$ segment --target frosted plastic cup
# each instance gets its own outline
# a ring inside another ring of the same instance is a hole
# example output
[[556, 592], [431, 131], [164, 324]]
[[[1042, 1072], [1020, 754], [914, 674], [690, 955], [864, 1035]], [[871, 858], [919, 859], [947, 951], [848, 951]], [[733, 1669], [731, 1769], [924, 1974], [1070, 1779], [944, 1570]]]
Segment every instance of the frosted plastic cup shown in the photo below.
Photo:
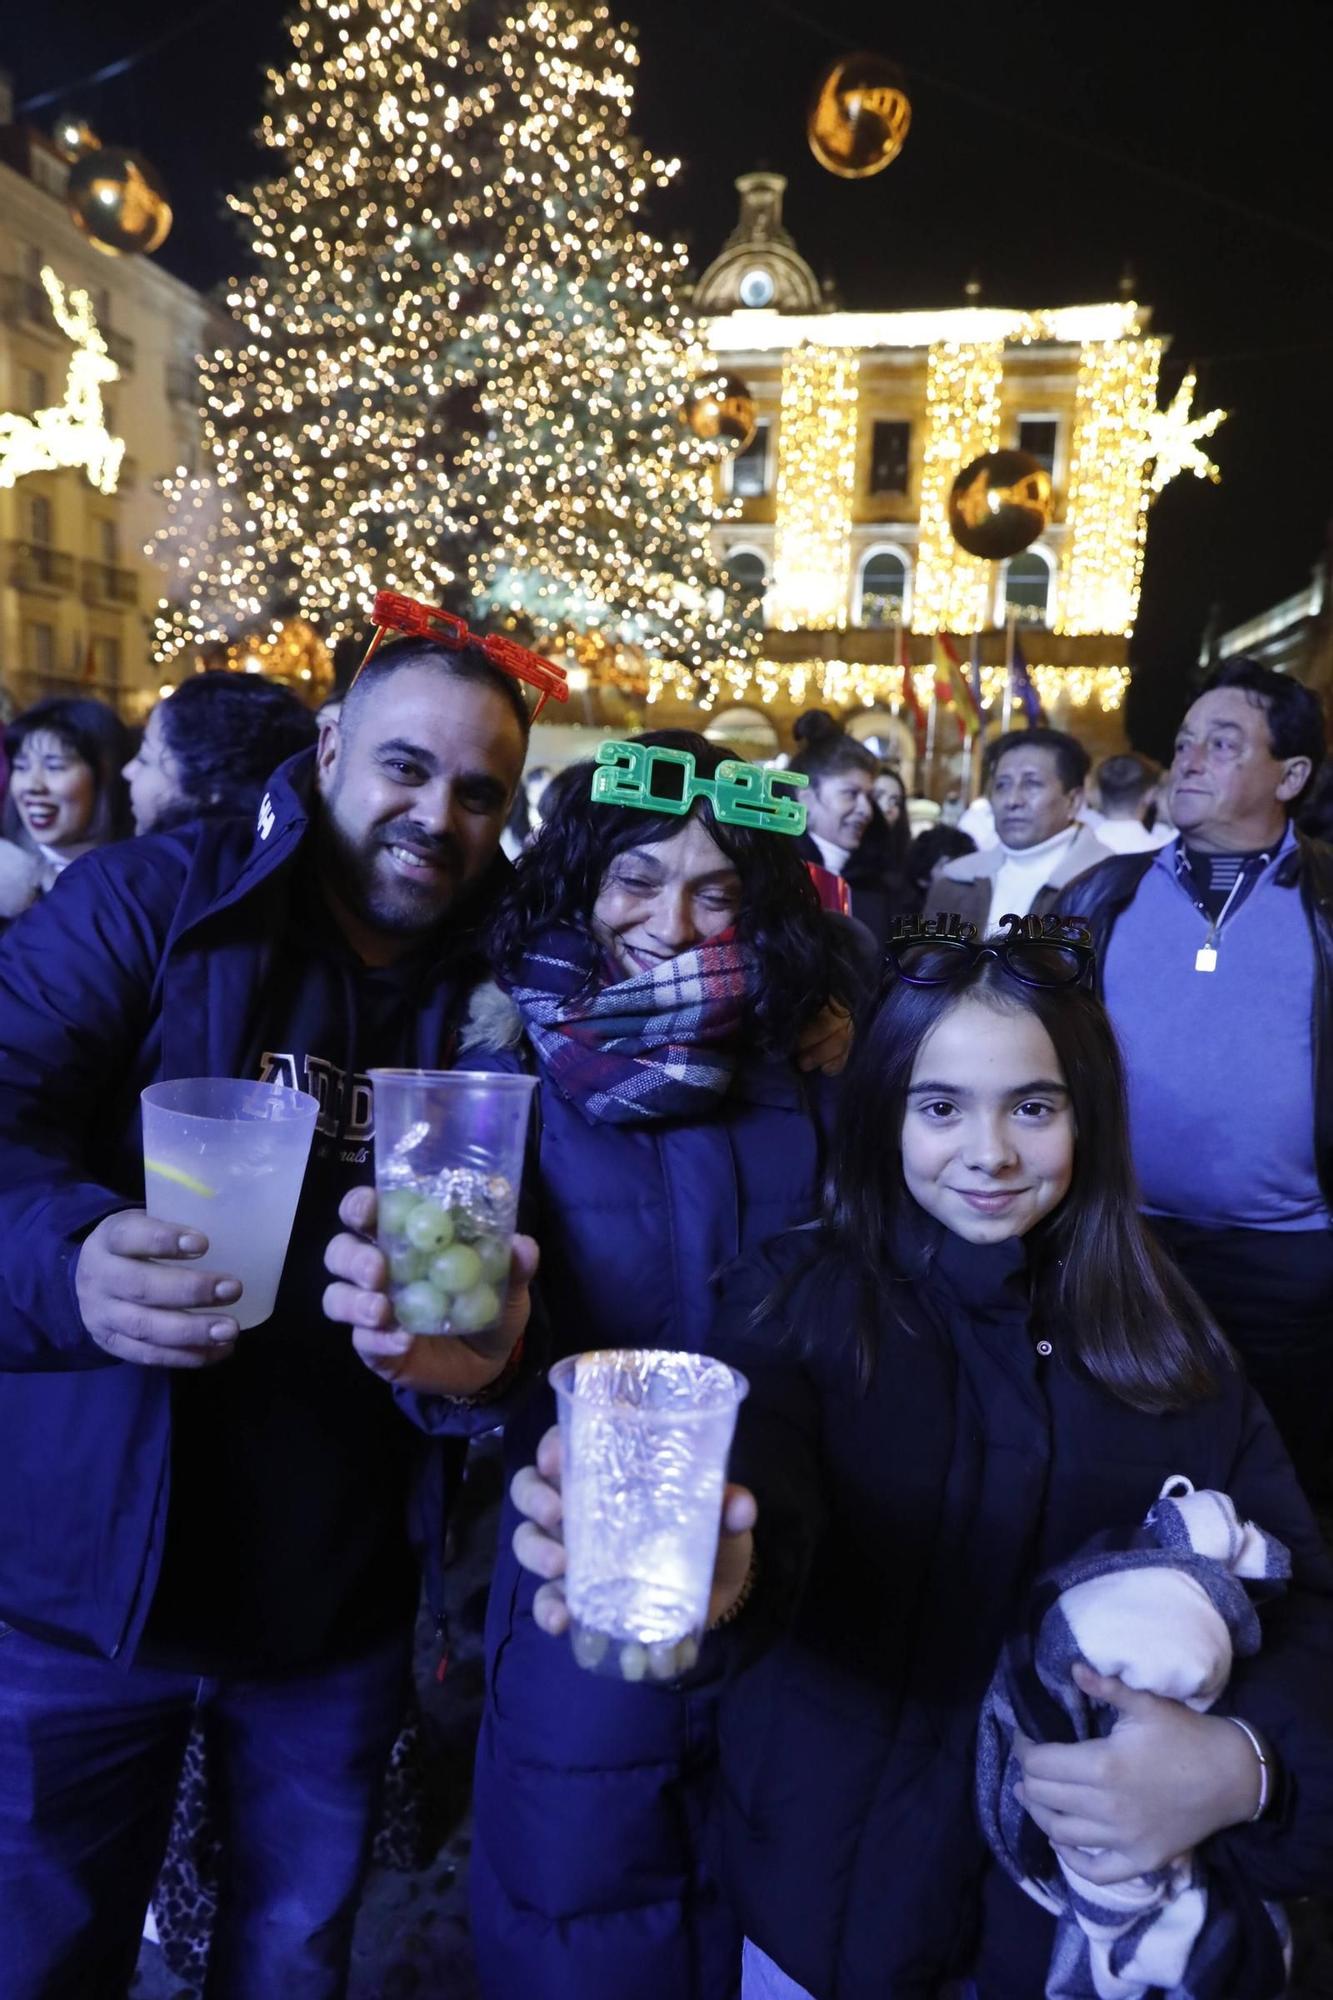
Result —
[[562, 1360], [549, 1373], [557, 1398], [563, 1450], [563, 1529], [567, 1560], [565, 1587], [574, 1656], [582, 1667], [628, 1681], [670, 1681], [695, 1666], [705, 1624], [715, 1562], [728, 1456], [740, 1403], [748, 1392], [747, 1379], [721, 1362], [689, 1352], [621, 1350], [588, 1353]]
[[223, 1078], [196, 1078], [157, 1083], [141, 1092], [146, 1207], [154, 1218], [197, 1229], [208, 1238], [207, 1267], [241, 1280], [240, 1302], [226, 1309], [244, 1330], [256, 1327], [272, 1315], [319, 1110], [314, 1096], [274, 1084]]
[[375, 1152], [379, 1244], [389, 1260], [390, 1295], [400, 1327], [424, 1335], [465, 1335], [486, 1332], [498, 1322], [505, 1296], [535, 1077], [374, 1068], [368, 1072], [374, 1090]]

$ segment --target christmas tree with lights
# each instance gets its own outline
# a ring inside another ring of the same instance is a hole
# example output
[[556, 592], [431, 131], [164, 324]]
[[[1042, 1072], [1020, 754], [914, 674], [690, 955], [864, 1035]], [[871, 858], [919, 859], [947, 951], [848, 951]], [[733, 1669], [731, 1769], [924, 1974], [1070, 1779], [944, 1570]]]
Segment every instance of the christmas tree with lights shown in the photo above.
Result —
[[233, 285], [227, 299], [240, 338], [202, 360], [204, 470], [166, 483], [170, 519], [153, 551], [179, 581], [157, 617], [155, 652], [163, 664], [271, 620], [276, 605], [296, 606], [331, 638], [363, 624], [375, 590], [387, 584], [438, 603], [458, 578], [457, 521], [451, 502], [450, 463], [470, 405], [470, 384], [457, 330], [478, 289], [472, 165], [466, 149], [466, 49], [458, 33], [459, 0], [412, 6], [398, 0], [302, 0], [288, 22], [293, 46], [286, 68], [270, 73], [260, 140], [282, 159], [274, 176], [231, 204], [249, 231], [253, 275]]
[[488, 299], [473, 321], [483, 425], [462, 456], [456, 497], [468, 516], [471, 579], [477, 603], [492, 614], [518, 614], [542, 639], [561, 630], [599, 635], [621, 657], [646, 654], [694, 667], [750, 657], [758, 640], [757, 605], [729, 582], [710, 550], [716, 446], [695, 439], [679, 419], [691, 384], [710, 365], [678, 302], [686, 259], [681, 245], [668, 251], [643, 227], [643, 197], [672, 178], [679, 164], [653, 158], [628, 131], [637, 51], [604, 8], [566, 0], [509, 0], [475, 62], [485, 115], [475, 129], [497, 239], [488, 270]]
[[683, 251], [667, 251], [642, 227], [642, 198], [675, 170], [649, 156], [627, 131], [636, 51], [602, 8], [557, 0], [493, 0], [489, 38], [463, 43], [461, 0], [302, 0], [290, 23], [292, 60], [270, 80], [261, 141], [283, 158], [280, 172], [233, 205], [249, 230], [254, 272], [228, 296], [242, 338], [203, 361], [205, 474], [171, 482], [172, 518], [154, 550], [181, 582], [157, 620], [157, 657], [164, 663], [298, 606], [331, 640], [364, 624], [375, 589], [389, 585], [435, 603], [458, 604], [470, 587], [482, 615], [525, 620], [543, 643], [593, 636], [622, 658], [637, 652], [692, 667], [747, 658], [759, 636], [753, 610], [711, 556], [712, 462], [720, 447], [696, 440], [678, 418], [690, 384], [708, 364], [673, 293], [683, 278]]

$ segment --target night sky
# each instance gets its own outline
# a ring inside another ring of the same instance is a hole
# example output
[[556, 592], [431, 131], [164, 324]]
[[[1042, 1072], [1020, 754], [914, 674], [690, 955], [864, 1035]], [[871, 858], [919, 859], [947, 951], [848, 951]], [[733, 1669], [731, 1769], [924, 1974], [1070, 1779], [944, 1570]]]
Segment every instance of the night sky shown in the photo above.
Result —
[[[629, 12], [641, 46], [636, 130], [654, 149], [683, 161], [681, 177], [653, 214], [659, 229], [689, 240], [697, 267], [709, 261], [735, 218], [734, 175], [761, 164], [788, 174], [787, 222], [817, 273], [831, 272], [848, 307], [893, 309], [957, 304], [974, 269], [986, 303], [1030, 307], [1114, 298], [1127, 260], [1158, 332], [1171, 335], [1162, 399], [1190, 363], [1199, 369], [1197, 408], [1223, 404], [1235, 413], [1211, 443], [1225, 483], [1178, 479], [1152, 509], [1130, 721], [1141, 747], [1162, 752], [1213, 605], [1230, 624], [1303, 586], [1329, 532], [1328, 461], [1333, 439], [1333, 210], [1329, 198], [1327, 81], [1333, 9], [1270, 3], [1239, 37], [1197, 9], [1119, 5], [895, 6], [863, 0], [641, 0]], [[284, 59], [283, 0], [223, 0], [209, 9], [178, 0], [51, 0], [0, 21], [0, 60], [14, 72], [20, 98], [71, 83], [191, 18], [191, 31], [112, 82], [61, 92], [108, 140], [140, 146], [162, 169], [174, 197], [177, 225], [159, 261], [204, 289], [241, 267], [242, 251], [221, 201], [259, 162], [248, 137], [259, 112], [262, 66]], [[915, 113], [901, 158], [868, 182], [839, 182], [817, 167], [803, 140], [804, 107], [815, 75], [832, 54], [858, 46], [877, 48], [906, 67]]]

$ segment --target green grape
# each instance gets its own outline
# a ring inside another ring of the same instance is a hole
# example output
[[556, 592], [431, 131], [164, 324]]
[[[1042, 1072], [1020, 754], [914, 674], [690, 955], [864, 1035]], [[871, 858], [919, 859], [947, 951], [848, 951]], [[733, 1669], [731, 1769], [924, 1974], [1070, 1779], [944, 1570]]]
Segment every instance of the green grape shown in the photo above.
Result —
[[416, 1280], [394, 1294], [393, 1302], [396, 1316], [401, 1327], [409, 1333], [436, 1332], [447, 1317], [448, 1299], [434, 1284]]
[[388, 1254], [389, 1273], [391, 1284], [397, 1287], [410, 1285], [413, 1281], [426, 1278], [429, 1259], [425, 1252], [407, 1246], [393, 1251]]
[[408, 1241], [417, 1249], [427, 1252], [439, 1252], [452, 1242], [454, 1233], [453, 1221], [448, 1211], [437, 1206], [428, 1197], [420, 1200], [406, 1220], [404, 1231]]
[[404, 1233], [408, 1218], [418, 1205], [419, 1197], [415, 1191], [408, 1187], [395, 1187], [386, 1190], [379, 1196], [379, 1228], [385, 1235], [400, 1235]]
[[644, 1679], [648, 1666], [648, 1654], [644, 1645], [631, 1641], [622, 1646], [620, 1654], [620, 1669], [622, 1677], [629, 1682], [638, 1682]]
[[500, 1301], [498, 1293], [494, 1287], [483, 1282], [454, 1298], [449, 1316], [452, 1328], [459, 1333], [477, 1333], [495, 1323], [500, 1313]]
[[455, 1239], [460, 1242], [471, 1244], [482, 1232], [482, 1225], [469, 1209], [463, 1206], [455, 1206], [449, 1211], [454, 1230]]
[[479, 1284], [482, 1278], [482, 1266], [480, 1257], [469, 1245], [454, 1243], [434, 1257], [430, 1267], [431, 1281], [443, 1290], [452, 1293], [467, 1292]]
[[607, 1635], [594, 1629], [574, 1624], [571, 1629], [572, 1648], [577, 1664], [588, 1670], [594, 1670], [606, 1656], [610, 1642]]
[[478, 1237], [473, 1247], [481, 1262], [482, 1275], [490, 1283], [498, 1286], [507, 1279], [511, 1260], [511, 1245], [507, 1238], [491, 1236]]

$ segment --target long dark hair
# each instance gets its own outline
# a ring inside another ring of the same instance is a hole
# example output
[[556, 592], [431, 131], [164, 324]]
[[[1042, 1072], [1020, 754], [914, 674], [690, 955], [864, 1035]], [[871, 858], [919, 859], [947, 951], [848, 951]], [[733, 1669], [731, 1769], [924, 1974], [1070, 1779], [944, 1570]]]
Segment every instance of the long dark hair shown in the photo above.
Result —
[[313, 715], [290, 690], [262, 677], [216, 669], [186, 680], [160, 706], [162, 738], [172, 762], [177, 797], [160, 812], [150, 830], [159, 831], [202, 818], [228, 816], [253, 817], [270, 774], [287, 758], [315, 744], [319, 728]]
[[[809, 875], [789, 837], [718, 822], [707, 800], [698, 800], [691, 811], [737, 870], [743, 887], [738, 933], [753, 946], [760, 964], [753, 1018], [764, 1046], [789, 1053], [803, 1025], [832, 998], [851, 1002], [850, 981], [832, 948], [830, 924], [823, 916]], [[491, 959], [500, 973], [515, 972], [536, 933], [555, 923], [571, 923], [591, 935], [592, 912], [610, 862], [626, 849], [656, 845], [682, 832], [687, 817], [593, 802], [590, 795], [594, 766], [591, 760], [566, 767], [542, 799], [549, 810], [537, 839], [518, 861], [513, 884], [491, 925]], [[637, 742], [690, 751], [700, 777], [711, 778], [730, 754], [689, 731], [662, 730], [639, 735]]]
[[908, 869], [908, 859], [912, 838], [910, 829], [906, 783], [897, 767], [886, 763], [880, 763], [875, 782], [882, 778], [892, 779], [898, 786], [902, 795], [900, 808], [896, 820], [890, 822], [876, 799], [872, 832], [877, 824], [883, 834], [876, 834], [877, 841], [881, 841], [885, 865], [894, 872], [906, 876]]
[[1128, 1406], [1151, 1413], [1177, 1409], [1209, 1396], [1232, 1363], [1230, 1352], [1199, 1299], [1159, 1251], [1140, 1217], [1130, 1149], [1122, 1067], [1113, 1031], [1101, 1003], [1084, 988], [1045, 989], [1021, 985], [987, 957], [949, 986], [918, 987], [894, 980], [873, 1017], [862, 1024], [840, 1093], [825, 1190], [825, 1217], [835, 1256], [860, 1279], [866, 1307], [860, 1341], [863, 1370], [874, 1367], [875, 1325], [897, 1282], [914, 1275], [894, 1267], [894, 1250], [921, 1215], [904, 1182], [899, 1142], [916, 1055], [930, 1032], [966, 996], [1002, 1011], [1031, 1013], [1048, 1032], [1069, 1091], [1077, 1138], [1072, 1183], [1064, 1201], [1029, 1235], [1038, 1309], [1060, 1326], [1062, 1342], [1095, 1380]]
[[[28, 737], [39, 732], [50, 733], [92, 770], [95, 783], [95, 806], [86, 837], [89, 843], [102, 844], [129, 836], [132, 830], [128, 791], [121, 771], [133, 752], [131, 734], [110, 706], [92, 697], [50, 698], [40, 701], [17, 716], [4, 731], [4, 750], [10, 770]], [[3, 836], [30, 851], [35, 851], [11, 792], [4, 802]]]

